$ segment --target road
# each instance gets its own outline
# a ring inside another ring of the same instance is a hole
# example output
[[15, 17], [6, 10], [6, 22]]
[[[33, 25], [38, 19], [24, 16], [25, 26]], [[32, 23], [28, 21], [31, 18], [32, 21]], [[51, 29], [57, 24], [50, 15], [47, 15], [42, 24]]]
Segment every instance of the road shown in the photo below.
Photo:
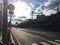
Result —
[[15, 43], [15, 45], [60, 45], [60, 33], [52, 32], [39, 31], [31, 30], [33, 29], [29, 30], [31, 29], [27, 30], [29, 29], [16, 28], [12, 27], [12, 28], [11, 32]]

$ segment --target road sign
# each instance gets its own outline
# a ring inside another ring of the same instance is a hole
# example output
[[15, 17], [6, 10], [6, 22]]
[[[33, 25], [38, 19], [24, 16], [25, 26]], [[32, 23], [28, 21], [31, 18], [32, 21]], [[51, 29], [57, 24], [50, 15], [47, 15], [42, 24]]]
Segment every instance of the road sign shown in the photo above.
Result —
[[14, 14], [14, 12], [13, 11], [9, 11], [9, 14]]
[[8, 6], [8, 10], [14, 10], [15, 9], [14, 5], [10, 4]]

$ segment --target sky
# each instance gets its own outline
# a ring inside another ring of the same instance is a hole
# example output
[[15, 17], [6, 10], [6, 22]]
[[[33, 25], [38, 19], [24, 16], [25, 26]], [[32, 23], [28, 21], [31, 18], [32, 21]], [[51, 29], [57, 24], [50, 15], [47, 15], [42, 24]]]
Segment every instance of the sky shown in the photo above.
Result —
[[[13, 3], [15, 5], [15, 10], [14, 13], [16, 16], [17, 19], [19, 16], [26, 16], [27, 19], [31, 18], [31, 16], [32, 14], [31, 13], [32, 11], [35, 11], [36, 8], [38, 8], [40, 5], [47, 1], [46, 0], [15, 0], [12, 2], [12, 0], [9, 1], [10, 3]], [[14, 2], [14, 3], [13, 3]], [[35, 18], [35, 17], [34, 18]]]
[[[44, 15], [49, 16], [52, 14], [55, 14], [57, 12], [57, 8], [58, 8], [60, 12], [60, 0], [8, 0], [9, 5], [10, 4], [13, 4], [15, 7], [14, 14], [16, 19], [17, 18], [22, 20], [27, 19], [31, 19], [31, 15], [33, 15], [31, 13], [32, 11], [41, 13], [42, 11]], [[21, 17], [27, 17], [25, 18], [19, 18]], [[0, 0], [0, 4], [2, 1], [3, 0]], [[35, 14], [34, 17], [35, 18], [36, 18]]]
[[[50, 16], [51, 14], [55, 14], [57, 11], [56, 11], [57, 10], [57, 5], [56, 4], [58, 4], [58, 8], [60, 8], [60, 0], [13, 0], [13, 1], [12, 0], [9, 0], [9, 3], [13, 3], [15, 5], [15, 11], [14, 12], [15, 15], [16, 15], [17, 18], [20, 16], [26, 16], [27, 19], [31, 18], [31, 15], [32, 15], [31, 12], [34, 11], [34, 12], [40, 12], [40, 13], [43, 12], [44, 15], [46, 15], [46, 16]], [[14, 2], [14, 3], [13, 2]], [[59, 10], [60, 10], [60, 9]], [[35, 16], [35, 15], [34, 16]], [[35, 17], [34, 18], [35, 18]]]

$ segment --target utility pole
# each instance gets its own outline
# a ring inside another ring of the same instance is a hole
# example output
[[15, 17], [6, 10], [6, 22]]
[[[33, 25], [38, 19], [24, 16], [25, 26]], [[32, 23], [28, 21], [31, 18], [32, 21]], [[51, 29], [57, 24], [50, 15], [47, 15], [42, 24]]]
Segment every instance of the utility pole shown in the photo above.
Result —
[[8, 0], [3, 0], [3, 25], [2, 36], [2, 41], [4, 45], [8, 45], [8, 37], [7, 26], [7, 10], [8, 4]]
[[33, 10], [32, 12], [32, 21], [33, 19]]
[[44, 14], [41, 12], [42, 13], [34, 12], [32, 11], [32, 21], [33, 19], [33, 14]]

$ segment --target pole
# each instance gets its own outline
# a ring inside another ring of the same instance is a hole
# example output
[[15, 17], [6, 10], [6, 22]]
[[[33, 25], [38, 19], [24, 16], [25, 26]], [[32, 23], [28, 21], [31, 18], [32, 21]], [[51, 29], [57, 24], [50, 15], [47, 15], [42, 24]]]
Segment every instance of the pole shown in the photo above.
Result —
[[11, 41], [11, 37], [10, 39], [11, 34], [10, 35], [11, 31], [11, 23], [12, 15], [10, 15], [9, 27], [8, 33], [8, 37], [9, 39], [8, 39], [10, 43]]
[[32, 21], [33, 19], [33, 10], [32, 12]]
[[8, 45], [8, 38], [7, 27], [7, 12], [8, 0], [3, 0], [3, 25], [2, 36], [2, 42], [5, 44], [3, 45]]

